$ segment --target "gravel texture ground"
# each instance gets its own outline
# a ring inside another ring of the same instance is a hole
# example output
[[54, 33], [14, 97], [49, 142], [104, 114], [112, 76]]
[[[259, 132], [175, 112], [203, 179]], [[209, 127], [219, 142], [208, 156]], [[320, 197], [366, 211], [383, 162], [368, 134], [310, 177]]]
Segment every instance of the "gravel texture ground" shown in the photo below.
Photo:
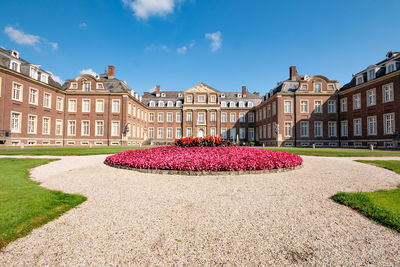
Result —
[[69, 157], [32, 170], [32, 178], [41, 182], [43, 187], [86, 195], [89, 199], [78, 207], [71, 210], [61, 217], [35, 230], [29, 235], [10, 244], [0, 252], [0, 266], [23, 265], [144, 265], [157, 266], [179, 265], [354, 265], [382, 265], [389, 266], [400, 265], [400, 234], [377, 224], [354, 211], [329, 199], [338, 191], [368, 191], [393, 188], [400, 183], [400, 176], [390, 171], [356, 162], [351, 158], [304, 157], [304, 167], [290, 172], [254, 175], [226, 176], [178, 176], [140, 173], [109, 167], [103, 164], [105, 156]]

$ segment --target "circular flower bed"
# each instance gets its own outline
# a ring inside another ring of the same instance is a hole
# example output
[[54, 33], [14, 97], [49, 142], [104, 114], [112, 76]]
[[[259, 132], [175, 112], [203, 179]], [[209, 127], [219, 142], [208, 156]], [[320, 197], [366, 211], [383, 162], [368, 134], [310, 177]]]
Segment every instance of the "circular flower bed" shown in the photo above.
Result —
[[245, 171], [268, 170], [293, 167], [301, 165], [303, 160], [300, 156], [285, 152], [281, 152], [245, 147], [189, 147], [166, 146], [147, 149], [130, 150], [107, 157], [105, 161], [107, 165], [118, 167], [125, 167], [139, 169], [164, 170], [173, 170], [197, 172]]

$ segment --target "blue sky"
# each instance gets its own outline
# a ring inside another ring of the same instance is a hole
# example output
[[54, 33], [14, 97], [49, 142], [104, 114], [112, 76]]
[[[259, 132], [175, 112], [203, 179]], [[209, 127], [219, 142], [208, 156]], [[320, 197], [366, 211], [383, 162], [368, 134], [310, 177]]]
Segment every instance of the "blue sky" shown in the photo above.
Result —
[[242, 1], [234, 0], [124, 0], [104, 1], [100, 0], [68, 1], [49, 0], [33, 1], [14, 0], [2, 5], [2, 15], [0, 19], [0, 46], [20, 51], [21, 57], [50, 71], [64, 80], [78, 76], [81, 71], [90, 70], [101, 74], [109, 64], [115, 65], [117, 79], [126, 80], [131, 88], [140, 93], [151, 90], [158, 83], [163, 90], [185, 90], [201, 82], [223, 91], [240, 89], [242, 85], [247, 85], [249, 90], [264, 93], [275, 86], [278, 81], [287, 79], [289, 65], [296, 65], [299, 73], [313, 75], [322, 74], [343, 84], [351, 80], [351, 75], [384, 58], [387, 51], [400, 51], [400, 32], [398, 18], [399, 0], [294, 1], [286, 0], [281, 1], [253, 0]]

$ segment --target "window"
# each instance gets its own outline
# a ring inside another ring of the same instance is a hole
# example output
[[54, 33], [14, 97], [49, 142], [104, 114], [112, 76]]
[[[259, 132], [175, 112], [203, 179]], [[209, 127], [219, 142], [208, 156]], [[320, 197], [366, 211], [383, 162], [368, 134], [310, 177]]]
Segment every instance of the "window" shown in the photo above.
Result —
[[96, 112], [100, 112], [98, 113], [104, 112], [104, 100], [102, 99], [97, 99], [96, 102]]
[[317, 113], [322, 113], [322, 102], [321, 100], [317, 100], [315, 101], [314, 102], [314, 112]]
[[245, 128], [239, 128], [239, 139], [244, 140], [245, 138]]
[[221, 107], [227, 107], [227, 105], [225, 101], [222, 101], [221, 103]]
[[227, 137], [227, 129], [225, 128], [221, 128], [221, 137], [224, 139], [228, 138]]
[[177, 112], [176, 115], [176, 122], [181, 122], [182, 118], [182, 113], [181, 112]]
[[267, 105], [267, 117], [269, 118], [271, 115], [271, 105]]
[[157, 139], [162, 139], [163, 137], [163, 129], [161, 126], [159, 129], [158, 127], [157, 135]]
[[247, 104], [249, 108], [252, 108], [254, 106], [253, 102], [248, 102], [248, 104]]
[[383, 88], [383, 103], [392, 102], [394, 100], [393, 87], [393, 83], [382, 86], [384, 87]]
[[360, 109], [361, 107], [361, 97], [360, 93], [358, 94], [353, 95], [353, 107], [354, 111], [356, 109]]
[[383, 119], [384, 117], [384, 134], [386, 135], [390, 135], [394, 134], [394, 113], [389, 113], [391, 114], [384, 114]]
[[51, 134], [50, 133], [50, 118], [44, 117], [43, 116], [42, 130], [42, 134], [47, 135]]
[[118, 100], [112, 100], [112, 113], [119, 113], [120, 111], [120, 101]]
[[292, 123], [290, 122], [285, 122], [284, 127], [284, 131], [285, 137], [291, 137], [292, 135]]
[[387, 74], [392, 72], [396, 70], [396, 66], [395, 63], [390, 63], [388, 64], [387, 64], [386, 68], [386, 72]]
[[276, 123], [274, 123], [276, 122], [272, 123], [272, 136], [275, 137], [276, 137], [276, 136], [279, 131], [279, 129]]
[[250, 141], [254, 141], [254, 128], [248, 128], [248, 140]]
[[21, 84], [13, 83], [12, 99], [14, 100], [21, 101], [22, 101], [22, 86]]
[[328, 113], [335, 113], [336, 111], [336, 101], [334, 100], [329, 100], [328, 103]]
[[51, 108], [51, 95], [48, 93], [44, 93], [43, 103], [43, 107], [50, 108]]
[[173, 107], [173, 102], [172, 101], [168, 101], [167, 103], [167, 107]]
[[149, 113], [149, 122], [154, 122], [154, 113]]
[[363, 75], [359, 75], [361, 76], [357, 76], [356, 79], [356, 85], [362, 84], [364, 82], [363, 79]]
[[173, 113], [168, 112], [167, 115], [167, 122], [172, 122], [173, 120]]
[[68, 121], [68, 134], [69, 136], [73, 136], [76, 135], [76, 121]]
[[203, 112], [199, 112], [201, 113], [198, 113], [198, 122], [203, 123], [205, 122], [205, 114]]
[[341, 121], [341, 136], [346, 137], [348, 136], [348, 121]]
[[31, 104], [38, 105], [38, 90], [32, 88], [30, 89], [29, 102]]
[[245, 108], [245, 103], [242, 101], [239, 102], [239, 107], [243, 108], [244, 106]]
[[301, 87], [302, 90], [307, 90], [307, 84], [303, 84]]
[[213, 122], [217, 121], [216, 120], [216, 114], [217, 113], [213, 112], [212, 111], [210, 121]]
[[97, 83], [96, 85], [96, 89], [104, 89], [103, 83]]
[[10, 65], [11, 70], [18, 72], [20, 72], [20, 63], [13, 61], [12, 62], [11, 60]]
[[319, 83], [314, 83], [314, 92], [316, 93], [320, 93], [321, 91], [321, 84]]
[[230, 113], [230, 122], [236, 122], [236, 113], [232, 113], [234, 112]]
[[149, 133], [149, 139], [153, 139], [154, 137], [154, 128], [150, 128], [148, 129]]
[[249, 112], [248, 115], [248, 122], [250, 123], [254, 123], [254, 113], [253, 112]]
[[322, 127], [323, 123], [321, 122], [315, 122], [314, 125], [314, 136], [317, 137], [322, 137], [323, 135], [323, 125]]
[[186, 130], [186, 135], [187, 137], [192, 136], [192, 128], [188, 127]]
[[182, 101], [176, 101], [176, 107], [182, 107]]
[[90, 122], [88, 121], [82, 121], [82, 125], [81, 134], [83, 136], [89, 136], [90, 128]]
[[128, 115], [131, 115], [132, 113], [132, 105], [129, 101], [128, 106]]
[[190, 103], [192, 102], [192, 97], [193, 96], [189, 95], [187, 97], [187, 102]]
[[300, 103], [300, 107], [301, 113], [308, 113], [308, 101], [306, 100], [301, 100]]
[[35, 115], [29, 115], [28, 118], [28, 134], [35, 134], [37, 129], [36, 126], [37, 128], [37, 116]]
[[192, 112], [188, 112], [186, 113], [187, 117], [186, 115], [186, 120], [187, 122], [191, 122], [192, 120]]
[[374, 79], [375, 79], [375, 69], [372, 69], [368, 71], [367, 74], [367, 80], [370, 81]]
[[225, 94], [221, 94], [221, 98], [225, 98]]
[[230, 131], [230, 140], [236, 140], [236, 128], [231, 128]]
[[63, 98], [61, 97], [57, 97], [56, 104], [56, 110], [61, 111], [63, 111]]
[[288, 100], [289, 101], [284, 101], [284, 109], [285, 113], [291, 113], [292, 111], [292, 102]]
[[73, 82], [72, 84], [71, 82], [70, 89], [77, 89], [78, 87], [77, 83], [76, 82]]
[[120, 123], [118, 122], [114, 122], [116, 121], [112, 122], [112, 134], [110, 135], [115, 136], [119, 136], [120, 129], [119, 131]]
[[215, 95], [211, 95], [211, 102], [216, 102], [216, 96]]
[[205, 102], [205, 96], [203, 95], [199, 95], [198, 98], [198, 102]]
[[90, 100], [88, 99], [83, 99], [82, 102], [82, 112], [90, 112]]
[[353, 122], [353, 126], [354, 136], [360, 136], [362, 135], [361, 124], [361, 119], [354, 119]]
[[223, 113], [225, 112], [221, 113], [221, 122], [225, 123], [226, 121], [227, 123], [227, 113]]
[[57, 135], [62, 135], [62, 133], [63, 125], [62, 127], [63, 121], [61, 120], [56, 120], [55, 133]]
[[11, 114], [11, 132], [14, 133], [20, 133], [21, 131], [21, 113], [13, 112]]
[[275, 116], [276, 114], [276, 102], [273, 102], [272, 105], [272, 116]]
[[45, 83], [48, 83], [48, 75], [44, 74], [41, 74], [41, 81]]
[[335, 85], [329, 84], [328, 86], [328, 90], [334, 90], [335, 87], [333, 86]]
[[377, 123], [376, 118], [378, 117], [374, 116], [371, 116], [367, 118], [367, 126], [368, 134], [369, 136], [373, 136], [377, 134]]
[[303, 121], [301, 122], [300, 123], [301, 137], [308, 137], [308, 130], [309, 126], [308, 122]]
[[158, 114], [158, 122], [163, 122], [164, 120], [164, 113], [160, 112]]
[[89, 82], [84, 82], [83, 85], [83, 91], [88, 92], [90, 91], [91, 83]]
[[263, 118], [265, 121], [266, 117], [266, 108], [264, 107], [262, 111], [263, 111]]
[[150, 107], [155, 107], [155, 102], [154, 101], [150, 101], [149, 104]]
[[158, 107], [164, 107], [164, 102], [162, 101], [158, 101]]
[[211, 136], [216, 136], [216, 128], [215, 127], [211, 127], [211, 133], [210, 131]]
[[68, 111], [71, 112], [76, 112], [76, 100], [74, 99], [70, 99], [69, 102]]
[[376, 104], [376, 92], [375, 88], [373, 89], [371, 89], [367, 91], [367, 106], [372, 106]]
[[229, 107], [232, 108], [236, 107], [236, 106], [235, 102], [231, 101], [229, 104]]
[[244, 113], [240, 113], [239, 116], [239, 121], [240, 123], [244, 123], [245, 121], [245, 114]]
[[331, 137], [336, 137], [336, 122], [328, 122], [328, 136]]
[[182, 129], [180, 128], [176, 128], [176, 138], [178, 139], [182, 137]]
[[[268, 124], [267, 127], [267, 137], [270, 138], [271, 138], [272, 134], [272, 131], [271, 124]], [[263, 127], [264, 137], [265, 139], [266, 137], [265, 128], [265, 124]], [[260, 136], [262, 136], [261, 133], [260, 131]]]
[[173, 137], [173, 129], [171, 128], [167, 128], [167, 139], [172, 139]]
[[339, 101], [341, 101], [341, 112], [347, 112], [347, 98], [343, 98]]

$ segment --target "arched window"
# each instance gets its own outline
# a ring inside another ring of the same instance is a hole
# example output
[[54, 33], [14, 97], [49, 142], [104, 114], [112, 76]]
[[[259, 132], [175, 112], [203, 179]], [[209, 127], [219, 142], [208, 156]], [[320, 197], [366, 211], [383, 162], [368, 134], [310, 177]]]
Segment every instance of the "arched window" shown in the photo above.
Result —
[[239, 103], [239, 107], [245, 107], [245, 105], [243, 101], [240, 101]]
[[164, 102], [162, 101], [158, 101], [158, 107], [164, 107]]
[[236, 107], [236, 106], [235, 102], [231, 101], [229, 105], [229, 107], [232, 107], [230, 108], [235, 107]]
[[251, 108], [254, 106], [253, 103], [254, 102], [248, 102], [248, 107]]
[[167, 103], [167, 107], [173, 107], [173, 102], [172, 101], [168, 101]]
[[150, 101], [149, 106], [151, 107], [155, 107], [155, 102], [154, 101]]
[[176, 107], [181, 107], [182, 105], [182, 101], [176, 101]]
[[221, 107], [227, 107], [227, 105], [225, 101], [222, 101], [221, 103]]

